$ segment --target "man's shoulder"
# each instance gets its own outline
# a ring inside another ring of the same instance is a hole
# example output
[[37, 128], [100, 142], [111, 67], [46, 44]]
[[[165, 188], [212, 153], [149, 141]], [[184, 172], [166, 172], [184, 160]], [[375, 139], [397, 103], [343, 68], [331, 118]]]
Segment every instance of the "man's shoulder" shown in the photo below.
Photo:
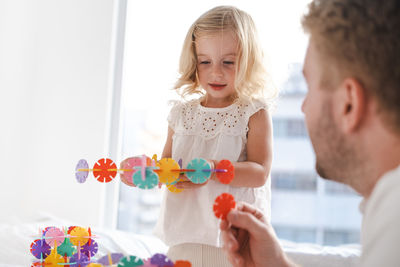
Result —
[[400, 211], [399, 207], [400, 199], [400, 166], [398, 168], [388, 172], [379, 180], [367, 202], [364, 216], [361, 236], [363, 252], [361, 259], [361, 266], [396, 266], [400, 260], [400, 255], [397, 250], [400, 245], [400, 227], [398, 227], [400, 220]]

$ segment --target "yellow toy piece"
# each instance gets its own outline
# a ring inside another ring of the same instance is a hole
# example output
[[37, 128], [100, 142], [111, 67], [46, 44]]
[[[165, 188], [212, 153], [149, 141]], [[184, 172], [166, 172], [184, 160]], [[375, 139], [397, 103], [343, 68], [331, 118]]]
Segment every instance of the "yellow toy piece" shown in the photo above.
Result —
[[82, 246], [86, 244], [88, 242], [89, 238], [89, 233], [85, 228], [81, 227], [75, 227], [71, 230], [70, 235], [70, 241], [73, 245], [78, 246]]
[[89, 263], [91, 264], [87, 265], [87, 267], [102, 267], [104, 266], [98, 263]]
[[184, 190], [180, 188], [176, 188], [174, 184], [168, 184], [170, 185], [166, 185], [168, 190], [173, 193], [179, 193], [183, 191]]
[[46, 258], [44, 262], [46, 267], [59, 267], [64, 265], [65, 261], [63, 257], [59, 254], [57, 252], [57, 245], [55, 248], [51, 250], [51, 252]]
[[178, 178], [180, 174], [180, 167], [178, 163], [174, 160], [171, 158], [164, 158], [162, 159], [156, 163], [156, 166], [160, 168], [157, 172], [157, 173], [159, 177], [159, 181], [164, 184], [168, 185], [176, 181]]

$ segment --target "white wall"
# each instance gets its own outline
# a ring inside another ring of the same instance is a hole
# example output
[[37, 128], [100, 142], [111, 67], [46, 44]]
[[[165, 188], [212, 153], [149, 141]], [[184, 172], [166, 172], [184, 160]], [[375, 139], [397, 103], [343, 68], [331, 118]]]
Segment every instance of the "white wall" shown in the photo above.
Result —
[[0, 0], [0, 222], [8, 222], [18, 220], [26, 221], [38, 216], [38, 212], [45, 212], [75, 222], [79, 225], [98, 225], [101, 202], [102, 184], [95, 182], [91, 174], [86, 184], [78, 184], [74, 177], [75, 165], [79, 159], [86, 158], [91, 166], [103, 155], [107, 135], [108, 87], [113, 6], [113, 0]]

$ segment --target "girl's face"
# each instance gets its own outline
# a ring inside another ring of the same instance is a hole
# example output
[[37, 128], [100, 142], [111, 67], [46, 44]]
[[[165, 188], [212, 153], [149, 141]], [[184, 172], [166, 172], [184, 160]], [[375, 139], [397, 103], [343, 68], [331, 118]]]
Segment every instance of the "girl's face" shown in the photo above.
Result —
[[199, 37], [195, 44], [197, 55], [197, 64], [198, 76], [200, 84], [206, 91], [207, 99], [207, 105], [218, 107], [232, 103], [232, 97], [235, 93], [235, 88], [234, 88], [236, 64], [238, 64], [237, 60], [238, 50], [238, 42], [235, 34], [231, 31], [225, 31], [223, 32]]

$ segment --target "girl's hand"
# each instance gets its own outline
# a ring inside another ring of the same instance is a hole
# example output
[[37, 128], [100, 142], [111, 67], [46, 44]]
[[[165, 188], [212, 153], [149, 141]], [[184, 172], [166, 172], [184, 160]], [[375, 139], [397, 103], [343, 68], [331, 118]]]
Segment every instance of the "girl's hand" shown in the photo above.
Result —
[[183, 189], [195, 189], [204, 186], [206, 183], [207, 185], [208, 180], [204, 183], [200, 184], [196, 184], [189, 180], [185, 174], [181, 174], [178, 179], [178, 181], [175, 185], [176, 188]]
[[[175, 185], [176, 188], [183, 189], [195, 189], [203, 186], [207, 184], [209, 180], [217, 180], [215, 172], [212, 172], [210, 178], [204, 183], [200, 184], [196, 184], [189, 180], [185, 174], [181, 174], [178, 179], [178, 181]], [[210, 163], [211, 169], [215, 169], [216, 164], [214, 160], [208, 160], [209, 165]]]

